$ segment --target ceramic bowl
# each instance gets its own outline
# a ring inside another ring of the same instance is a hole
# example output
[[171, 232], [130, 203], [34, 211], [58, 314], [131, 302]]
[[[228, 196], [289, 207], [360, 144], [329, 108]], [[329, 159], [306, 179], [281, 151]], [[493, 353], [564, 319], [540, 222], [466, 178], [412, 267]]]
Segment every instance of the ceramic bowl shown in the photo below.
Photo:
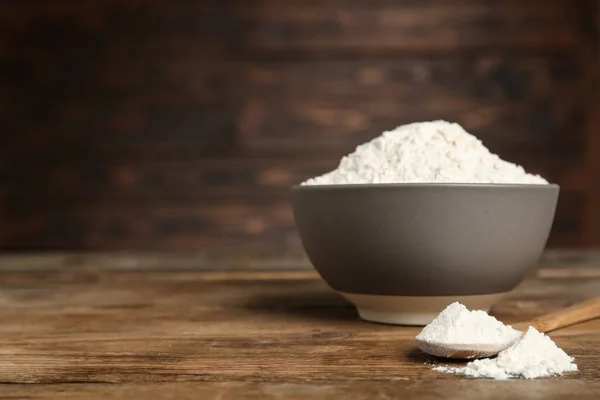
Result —
[[296, 186], [292, 188], [292, 203], [296, 225], [306, 252], [314, 267], [327, 283], [357, 307], [360, 317], [366, 320], [391, 324], [426, 325], [451, 302], [459, 301], [470, 308], [488, 310], [502, 295], [516, 287], [536, 264], [543, 251], [553, 222], [559, 191], [559, 185], [487, 184], [375, 184], [359, 185]]

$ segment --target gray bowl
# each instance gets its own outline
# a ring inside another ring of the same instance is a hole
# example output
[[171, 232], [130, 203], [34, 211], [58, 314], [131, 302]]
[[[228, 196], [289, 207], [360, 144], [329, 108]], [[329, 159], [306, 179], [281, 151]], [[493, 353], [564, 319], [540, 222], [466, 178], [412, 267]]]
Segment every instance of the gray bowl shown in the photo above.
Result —
[[537, 262], [543, 251], [553, 222], [559, 191], [559, 185], [459, 184], [378, 184], [374, 185], [345, 185], [295, 186], [292, 190], [292, 203], [296, 225], [306, 252], [314, 267], [329, 285], [357, 306], [360, 316], [366, 320], [396, 324], [423, 325], [428, 323], [451, 302], [459, 301], [471, 308], [488, 310], [503, 294], [515, 288]]

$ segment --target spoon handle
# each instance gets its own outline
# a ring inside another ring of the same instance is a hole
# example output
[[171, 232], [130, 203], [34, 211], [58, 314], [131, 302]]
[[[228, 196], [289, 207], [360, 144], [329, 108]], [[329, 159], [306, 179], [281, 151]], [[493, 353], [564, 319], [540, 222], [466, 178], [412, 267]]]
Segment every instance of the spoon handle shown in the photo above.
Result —
[[531, 325], [541, 332], [548, 332], [592, 319], [600, 317], [600, 297], [596, 297], [591, 299], [578, 303], [566, 308], [535, 318], [531, 321]]

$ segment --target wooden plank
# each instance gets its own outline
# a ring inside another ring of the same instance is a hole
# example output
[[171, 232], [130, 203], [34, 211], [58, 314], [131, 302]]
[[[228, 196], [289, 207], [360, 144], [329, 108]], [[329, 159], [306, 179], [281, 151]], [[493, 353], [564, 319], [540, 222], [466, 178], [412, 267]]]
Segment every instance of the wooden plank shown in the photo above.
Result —
[[303, 383], [251, 382], [217, 382], [137, 383], [101, 385], [102, 384], [77, 384], [7, 385], [3, 387], [3, 394], [9, 399], [56, 400], [61, 399], [76, 400], [91, 400], [102, 399], [128, 400], [134, 398], [150, 398], [158, 400], [170, 400], [174, 398], [183, 400], [208, 399], [231, 400], [235, 399], [262, 400], [276, 400], [284, 398], [291, 400], [328, 400], [333, 399], [356, 400], [368, 400], [380, 397], [396, 398], [401, 396], [404, 400], [436, 400], [442, 398], [450, 400], [489, 399], [499, 400], [530, 399], [562, 400], [566, 398], [578, 400], [597, 398], [600, 393], [600, 383], [593, 381], [580, 382], [576, 380], [548, 379], [533, 381], [511, 381], [499, 382], [480, 380], [462, 380], [434, 379], [415, 382], [398, 377], [394, 380], [384, 381], [380, 380], [355, 382], [341, 381], [334, 381]]
[[[289, 152], [297, 148], [307, 151], [349, 151], [357, 144], [399, 124], [422, 119], [444, 118], [461, 122], [498, 151], [530, 146], [530, 151], [559, 147], [580, 153], [582, 139], [576, 117], [581, 110], [579, 72], [581, 68], [573, 54], [568, 52], [557, 55], [527, 56], [515, 59], [501, 54], [471, 57], [421, 57], [366, 61], [332, 61], [257, 63], [215, 63], [211, 66], [195, 55], [160, 65], [159, 77], [144, 74], [145, 64], [124, 55], [102, 69], [88, 69], [83, 83], [52, 92], [51, 98], [40, 98], [33, 112], [24, 100], [43, 90], [46, 83], [41, 72], [20, 64], [14, 67], [27, 77], [27, 87], [7, 87], [6, 92], [24, 99], [9, 102], [7, 128], [11, 131], [20, 130], [2, 150], [3, 162], [28, 159], [103, 158], [115, 156], [177, 159], [181, 156], [233, 153], [248, 148], [265, 152]], [[130, 64], [131, 73], [110, 73], [123, 81], [115, 84], [101, 74], [112, 65]]]
[[[581, 152], [581, 130], [571, 124], [573, 118], [565, 124], [556, 120], [552, 113], [553, 106], [546, 102], [527, 106], [519, 105], [494, 105], [474, 100], [466, 100], [449, 97], [434, 99], [429, 102], [426, 98], [416, 99], [412, 107], [403, 108], [394, 101], [358, 99], [351, 104], [342, 104], [338, 101], [329, 101], [322, 99], [306, 102], [289, 100], [285, 103], [277, 102], [269, 103], [249, 102], [241, 117], [245, 121], [245, 115], [255, 112], [257, 106], [264, 111], [252, 124], [244, 125], [239, 140], [240, 145], [252, 151], [266, 152], [273, 148], [289, 152], [296, 147], [307, 151], [319, 149], [352, 151], [357, 143], [365, 142], [396, 126], [413, 122], [440, 119], [458, 122], [471, 132], [482, 138], [488, 147], [498, 153], [510, 154], [524, 148], [532, 152], [541, 151], [548, 152], [561, 146], [569, 154]], [[568, 113], [578, 113], [580, 109], [568, 107]], [[537, 120], [533, 119], [537, 112], [544, 117]]]
[[596, 266], [600, 266], [600, 251], [592, 250], [583, 251], [581, 250], [572, 250], [561, 249], [557, 250], [547, 250], [542, 257], [540, 263], [544, 269], [558, 269], [562, 268], [566, 265], [572, 266], [574, 269], [595, 268]]
[[[281, 198], [291, 186], [299, 184], [308, 178], [320, 175], [336, 168], [343, 154], [322, 155], [305, 153], [302, 158], [299, 152], [298, 156], [258, 157], [239, 156], [193, 160], [167, 161], [123, 160], [116, 158], [102, 162], [94, 160], [39, 160], [33, 164], [30, 159], [16, 160], [0, 171], [0, 191], [9, 197], [30, 198], [46, 197], [93, 198], [127, 198], [151, 200], [156, 199], [209, 199], [229, 197], [234, 198], [246, 197]], [[574, 191], [584, 191], [592, 188], [586, 180], [582, 159], [556, 149], [552, 152], [532, 154], [526, 151], [514, 151], [508, 158], [512, 161], [524, 165], [528, 171], [540, 174], [552, 182], [560, 184], [563, 190]]]
[[256, 3], [248, 3], [238, 11], [249, 26], [244, 35], [244, 45], [252, 51], [272, 52], [278, 55], [302, 52], [308, 54], [327, 54], [343, 51], [347, 54], [372, 54], [385, 51], [423, 51], [432, 52], [485, 47], [536, 48], [547, 46], [559, 47], [568, 46], [576, 40], [576, 24], [569, 13], [566, 1], [541, 1], [537, 0], [521, 1], [483, 2], [474, 0], [453, 1], [451, 6], [444, 0], [393, 2], [382, 0], [366, 3], [352, 0], [338, 0], [325, 2], [296, 0], [283, 3], [276, 0], [263, 0], [257, 8]]
[[[5, 6], [0, 12], [0, 21], [10, 35], [0, 43], [5, 48], [24, 31], [30, 31], [33, 42], [59, 37], [62, 32], [79, 33], [73, 37], [61, 37], [84, 48], [88, 39], [92, 38], [102, 44], [108, 41], [139, 45], [131, 51], [138, 52], [167, 44], [172, 49], [198, 50], [212, 54], [256, 54], [261, 52], [294, 53], [305, 50], [327, 52], [343, 50], [361, 54], [390, 51], [452, 51], [458, 49], [493, 47], [536, 49], [542, 47], [569, 47], [576, 39], [576, 21], [569, 17], [567, 1], [551, 0], [504, 1], [500, 4], [470, 0], [455, 1], [450, 9], [444, 0], [396, 3], [379, 0], [366, 5], [356, 0], [337, 0], [324, 3], [313, 1], [288, 1], [284, 3], [268, 0], [258, 2], [224, 1], [206, 1], [146, 2], [134, 5], [113, 0], [108, 1], [94, 0], [75, 5], [68, 1], [54, 0], [35, 8], [32, 3], [20, 2]], [[47, 28], [59, 26], [63, 29], [57, 31]], [[152, 39], [148, 43], [141, 38]]]
[[[52, 113], [52, 117], [31, 120], [23, 103], [18, 103], [6, 111], [14, 114], [6, 129], [10, 136], [6, 138], [1, 152], [3, 165], [21, 157], [30, 158], [59, 158], [66, 153], [80, 159], [89, 158], [102, 160], [117, 154], [121, 157], [150, 148], [150, 152], [169, 153], [174, 160], [180, 152], [199, 155], [216, 155], [230, 152], [235, 146], [235, 123], [240, 107], [230, 105], [224, 106], [208, 106], [185, 100], [179, 106], [166, 104], [164, 100], [144, 101], [131, 107], [129, 101], [136, 98], [116, 100], [117, 93], [113, 93], [103, 98], [81, 98], [72, 101], [79, 103], [75, 107], [69, 100], [63, 101], [57, 98], [57, 103], [45, 112]], [[40, 110], [46, 106], [42, 102], [35, 106]]]
[[[129, 2], [94, 0], [73, 5], [71, 1], [49, 0], [39, 7], [30, 2], [18, 2], [0, 7], [0, 19], [3, 29], [0, 38], [0, 47], [3, 51], [3, 73], [0, 79], [0, 103], [7, 118], [4, 122], [1, 152], [22, 154], [24, 148], [35, 147], [42, 153], [52, 152], [54, 145], [70, 147], [77, 153], [102, 157], [102, 142], [107, 141], [119, 147], [138, 141], [152, 140], [165, 147], [157, 138], [174, 137], [180, 148], [193, 143], [197, 149], [215, 153], [233, 147], [233, 132], [238, 108], [232, 98], [230, 81], [236, 77], [235, 64], [219, 65], [220, 73], [216, 75], [212, 64], [218, 64], [227, 48], [227, 10], [216, 1], [160, 3], [154, 2], [135, 4]], [[189, 70], [184, 68], [191, 60], [194, 64]], [[0, 162], [5, 162], [6, 157], [3, 153]]]
[[[199, 49], [219, 54], [242, 49], [250, 53], [260, 50], [296, 51], [307, 48], [326, 49], [360, 49], [364, 52], [376, 49], [403, 51], [418, 49], [424, 51], [449, 50], [487, 46], [536, 48], [542, 46], [564, 47], [572, 44], [576, 37], [574, 21], [568, 17], [566, 1], [550, 0], [505, 1], [502, 5], [474, 0], [457, 0], [450, 10], [444, 0], [396, 3], [379, 0], [368, 5], [356, 0], [334, 0], [325, 4], [314, 1], [289, 1], [285, 3], [269, 0], [257, 2], [223, 1], [203, 1], [145, 2], [134, 6], [114, 0], [107, 1], [95, 0], [75, 5], [68, 1], [54, 0], [35, 8], [32, 3], [20, 2], [5, 6], [0, 12], [0, 22], [15, 36], [39, 23], [56, 24], [60, 22], [65, 29], [84, 33], [95, 32], [105, 34], [109, 40], [117, 38], [126, 43], [139, 42], [142, 36], [152, 38], [152, 46], [161, 45], [162, 41], [171, 40], [170, 45]], [[35, 39], [44, 39], [43, 34], [47, 32], [36, 32]], [[113, 31], [117, 36], [107, 35]], [[50, 32], [56, 37], [59, 32]]]
[[[493, 149], [498, 150], [528, 145], [530, 149], [554, 146], [580, 152], [583, 138], [576, 115], [582, 109], [578, 97], [580, 90], [577, 64], [551, 57], [518, 58], [481, 56], [474, 58], [428, 58], [370, 62], [360, 61], [347, 61], [303, 63], [273, 63], [249, 68], [247, 80], [253, 89], [247, 98], [238, 123], [241, 147], [255, 149], [300, 147], [314, 149], [347, 148], [348, 143], [359, 143], [397, 125], [421, 120], [446, 119], [459, 122], [483, 139]], [[567, 60], [575, 55], [564, 54]]]
[[[214, 0], [205, 0], [201, 2], [185, 1], [177, 1], [166, 3], [154, 1], [141, 3], [133, 3], [114, 0], [92, 0], [75, 4], [68, 0], [50, 0], [37, 5], [33, 2], [14, 2], [3, 5], [0, 11], [0, 21], [5, 31], [0, 45], [8, 47], [25, 32], [29, 33], [29, 44], [39, 45], [41, 49], [51, 53], [54, 48], [62, 52], [64, 42], [76, 45], [78, 50], [84, 51], [88, 40], [94, 39], [103, 44], [108, 41], [130, 45], [136, 43], [140, 45], [129, 49], [134, 52], [142, 51], [169, 43], [171, 48], [178, 48], [178, 44], [185, 48], [216, 54], [224, 53], [227, 49], [227, 42], [221, 39], [232, 37], [222, 27], [230, 27], [235, 21], [229, 10], [237, 1], [222, 2]], [[66, 32], [77, 34], [72, 37], [62, 34]], [[151, 38], [152, 42], [145, 42], [143, 38]], [[105, 50], [103, 45], [94, 50]], [[44, 49], [44, 43], [50, 46]]]
[[567, 191], [561, 191], [557, 205], [557, 209], [553, 225], [548, 242], [548, 246], [553, 247], [561, 246], [564, 247], [571, 247], [580, 245], [582, 241], [581, 232], [581, 227], [583, 223], [580, 211], [584, 205], [586, 200], [586, 193], [571, 193]]
[[[21, 248], [32, 245], [60, 248], [110, 245], [190, 248], [218, 245], [299, 248], [288, 218], [271, 229], [262, 225], [274, 221], [256, 211], [256, 204], [235, 215], [251, 223], [226, 220], [233, 236], [224, 242], [193, 236], [210, 232], [195, 209], [214, 210], [215, 202], [233, 198], [236, 207], [247, 198], [253, 203], [265, 198], [263, 209], [283, 206], [288, 185], [335, 166], [335, 162], [358, 144], [398, 124], [421, 119], [445, 118], [459, 121], [483, 139], [496, 152], [554, 180], [566, 189], [585, 193], [588, 202], [568, 201], [574, 211], [561, 204], [553, 244], [578, 245], [597, 242], [596, 192], [588, 191], [600, 178], [594, 175], [594, 125], [581, 122], [593, 119], [595, 103], [588, 100], [588, 76], [595, 66], [592, 55], [581, 57], [580, 38], [593, 36], [581, 14], [594, 15], [587, 8], [566, 0], [507, 0], [502, 3], [458, 0], [449, 8], [447, 1], [433, 0], [394, 2], [377, 0], [367, 7], [357, 0], [307, 1], [189, 1], [132, 3], [113, 0], [70, 1], [50, 0], [40, 5], [29, 2], [13, 2], [0, 7], [0, 51], [3, 55], [0, 83], [0, 112], [6, 116], [0, 142], [0, 205], [5, 223], [0, 233], [4, 248]], [[45, 200], [74, 205], [76, 210], [54, 213], [50, 206], [40, 206]], [[155, 211], [166, 198], [173, 215]], [[157, 233], [170, 226], [171, 240]], [[125, 214], [153, 220], [141, 222]], [[141, 236], [130, 241], [122, 233]], [[580, 165], [587, 155], [586, 171]]]
[[29, 274], [34, 273], [39, 277], [50, 275], [70, 276], [74, 273], [79, 274], [94, 275], [108, 273], [133, 273], [142, 272], [146, 277], [159, 279], [161, 273], [181, 272], [183, 277], [185, 272], [238, 273], [258, 272], [263, 273], [281, 273], [287, 271], [305, 272], [314, 270], [305, 255], [298, 256], [290, 255], [252, 255], [228, 252], [220, 253], [211, 249], [207, 251], [165, 252], [154, 251], [84, 252], [46, 252], [4, 253], [0, 254], [0, 273], [10, 273], [12, 283], [30, 278]]
[[[264, 273], [281, 274], [277, 277], [270, 276], [279, 279], [290, 276], [289, 270], [303, 273], [307, 270], [314, 271], [306, 256], [262, 254], [249, 256], [241, 253], [220, 253], [212, 250], [206, 251], [168, 252], [149, 251], [103, 252], [28, 252], [15, 254], [7, 253], [0, 254], [0, 273], [8, 273], [4, 278], [11, 277], [13, 283], [15, 279], [31, 279], [31, 273], [35, 274], [40, 280], [42, 276], [53, 274], [69, 276], [73, 274], [136, 273], [143, 273], [145, 277], [159, 279], [160, 273], [181, 272], [180, 277], [185, 272], [201, 272], [222, 274], [226, 272], [228, 277], [232, 279], [239, 274], [255, 273], [254, 278]], [[544, 274], [561, 274], [562, 278], [573, 277], [579, 278], [583, 271], [597, 275], [600, 270], [600, 251], [555, 249], [545, 251], [539, 262], [539, 270], [537, 276], [544, 278]]]
[[[251, 202], [249, 198], [235, 200], [225, 197], [202, 202], [191, 199], [183, 199], [151, 201], [147, 199], [81, 198], [56, 197], [26, 198], [10, 198], [5, 210], [0, 210], [3, 226], [0, 232], [0, 246], [5, 249], [43, 248], [48, 249], [164, 249], [225, 251], [234, 249], [245, 252], [270, 252], [276, 254], [303, 254], [286, 191], [268, 201], [259, 198]], [[581, 210], [587, 196], [582, 192], [563, 191], [561, 195], [549, 245], [575, 246], [581, 243]]]
[[[585, 32], [584, 40], [580, 41], [581, 55], [587, 67], [585, 71], [584, 86], [585, 106], [587, 118], [586, 134], [587, 140], [587, 169], [589, 176], [589, 181], [596, 187], [600, 187], [600, 147], [600, 25], [600, 1], [596, 0], [585, 1], [586, 7], [582, 7], [582, 19], [588, 28]], [[598, 206], [600, 202], [600, 190], [596, 190], [590, 193], [585, 211], [585, 224], [583, 228], [584, 242], [590, 246], [597, 246], [600, 241], [600, 210]]]
[[131, 202], [98, 201], [75, 201], [67, 199], [44, 199], [34, 204], [17, 200], [7, 212], [2, 212], [3, 228], [0, 232], [1, 247], [11, 249], [43, 248], [48, 249], [142, 249], [180, 249], [195, 250], [202, 249], [229, 250], [237, 248], [252, 252], [269, 251], [283, 253], [300, 251], [299, 241], [295, 231], [291, 209], [288, 202], [265, 203], [261, 201], [250, 204], [244, 201], [234, 202], [223, 200], [211, 203], [185, 202], [180, 201], [152, 203], [139, 200]]
[[[55, 162], [42, 162], [32, 165], [27, 162], [14, 162], [0, 173], [0, 180], [3, 192], [17, 194], [22, 197], [48, 196], [73, 197], [102, 197], [108, 194], [115, 198], [211, 198], [229, 196], [239, 197], [246, 196], [279, 197], [291, 186], [300, 183], [306, 179], [326, 172], [336, 168], [339, 161], [339, 157], [300, 159], [282, 157], [268, 158], [246, 157], [237, 156], [184, 161], [134, 161], [114, 159], [103, 163], [67, 160]], [[576, 184], [576, 180], [570, 180]]]
[[[483, 392], [502, 388], [501, 393], [541, 394], [550, 386], [563, 394], [561, 387], [585, 388], [570, 394], [589, 395], [600, 373], [597, 369], [600, 321], [592, 321], [552, 333], [551, 338], [576, 359], [581, 371], [557, 379], [532, 381], [516, 380], [501, 382], [441, 374], [431, 370], [437, 360], [424, 356], [414, 348], [414, 337], [420, 328], [380, 325], [361, 322], [352, 307], [329, 289], [320, 279], [296, 272], [222, 273], [217, 280], [213, 272], [174, 272], [164, 263], [162, 273], [124, 270], [120, 274], [97, 268], [94, 276], [84, 268], [46, 274], [32, 270], [28, 273], [10, 272], [2, 268], [6, 258], [0, 260], [2, 302], [0, 307], [3, 354], [7, 361], [0, 364], [0, 381], [4, 383], [94, 383], [96, 388], [103, 388], [102, 383], [134, 384], [142, 394], [142, 385], [164, 388], [161, 384], [177, 382], [178, 387], [218, 387], [232, 385], [232, 393], [239, 393], [234, 385], [264, 391], [271, 385], [277, 396], [286, 384], [291, 393], [305, 385], [330, 384], [324, 393], [344, 395], [351, 389], [385, 387], [416, 396], [429, 393], [433, 396], [449, 388], [461, 388], [460, 398], [478, 398]], [[597, 294], [600, 289], [600, 277], [566, 276], [562, 278], [531, 277], [495, 306], [493, 314], [509, 324], [556, 309]], [[86, 386], [78, 386], [91, 396], [97, 395]]]

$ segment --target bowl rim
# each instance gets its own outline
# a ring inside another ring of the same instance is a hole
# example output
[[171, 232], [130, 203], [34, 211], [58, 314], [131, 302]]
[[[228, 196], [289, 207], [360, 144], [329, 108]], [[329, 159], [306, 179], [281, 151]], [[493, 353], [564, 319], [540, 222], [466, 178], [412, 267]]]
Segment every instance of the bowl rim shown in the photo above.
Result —
[[378, 189], [387, 189], [396, 188], [400, 189], [407, 188], [484, 188], [524, 189], [547, 190], [555, 190], [560, 189], [559, 185], [554, 183], [544, 184], [499, 183], [456, 183], [442, 182], [438, 183], [432, 182], [416, 183], [388, 183], [366, 184], [339, 184], [317, 185], [306, 185], [298, 184], [291, 187], [292, 191], [334, 190]]

